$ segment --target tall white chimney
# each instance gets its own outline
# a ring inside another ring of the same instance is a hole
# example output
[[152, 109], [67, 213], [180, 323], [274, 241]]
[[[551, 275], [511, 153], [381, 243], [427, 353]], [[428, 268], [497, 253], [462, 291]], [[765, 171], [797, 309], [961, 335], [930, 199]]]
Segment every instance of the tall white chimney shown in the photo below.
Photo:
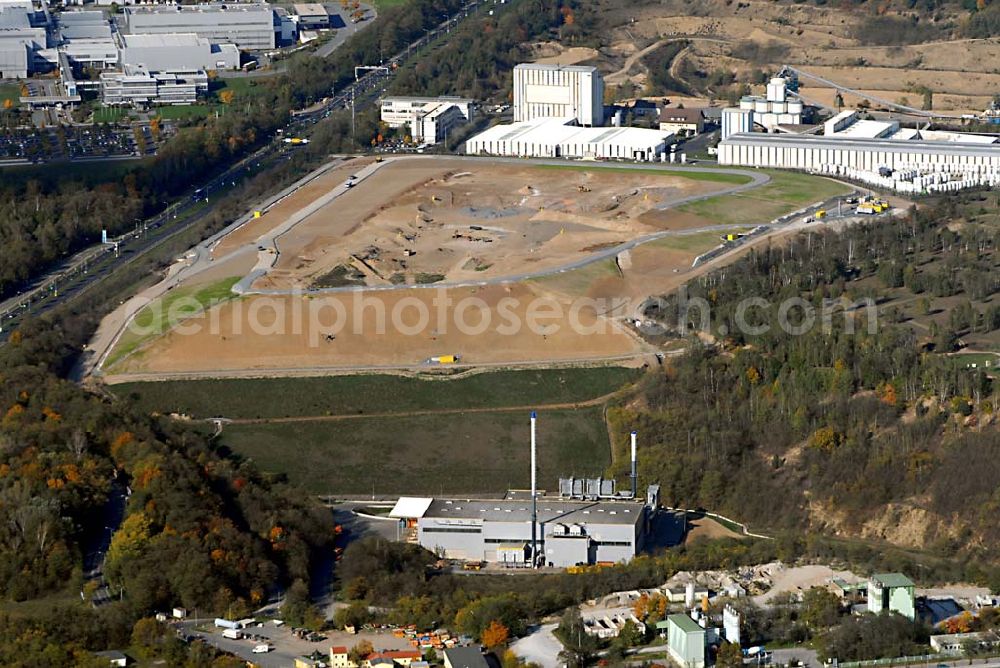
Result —
[[637, 495], [637, 433], [634, 429], [631, 433], [631, 489], [633, 500]]
[[536, 429], [537, 415], [535, 411], [531, 411], [531, 451], [530, 456], [531, 476], [531, 501], [532, 505], [531, 526], [531, 551], [532, 567], [538, 567], [537, 546], [537, 504], [536, 500], [537, 492], [536, 484], [537, 468], [536, 435]]

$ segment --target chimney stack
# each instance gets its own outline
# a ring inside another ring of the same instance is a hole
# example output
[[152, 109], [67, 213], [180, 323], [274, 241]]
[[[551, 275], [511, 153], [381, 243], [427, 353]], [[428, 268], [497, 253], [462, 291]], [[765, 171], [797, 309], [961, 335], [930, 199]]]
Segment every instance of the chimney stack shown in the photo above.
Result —
[[637, 498], [637, 433], [634, 429], [631, 433], [631, 491], [633, 499]]
[[536, 427], [537, 415], [535, 411], [531, 411], [531, 450], [530, 454], [531, 478], [531, 537], [531, 550], [532, 568], [538, 568], [537, 545], [537, 505], [536, 498], [537, 494], [536, 485], [537, 464], [536, 441]]

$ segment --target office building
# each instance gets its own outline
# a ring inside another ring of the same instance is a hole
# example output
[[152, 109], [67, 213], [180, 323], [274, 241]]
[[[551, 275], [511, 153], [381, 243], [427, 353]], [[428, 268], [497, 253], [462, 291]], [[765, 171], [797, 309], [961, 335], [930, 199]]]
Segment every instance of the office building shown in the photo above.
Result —
[[473, 100], [464, 98], [448, 96], [430, 97], [396, 96], [388, 96], [381, 99], [380, 104], [380, 119], [391, 128], [398, 128], [411, 124], [418, 115], [424, 113], [431, 108], [446, 103], [457, 107], [466, 122], [473, 117]]
[[570, 66], [543, 64], [520, 64], [514, 67], [513, 78], [514, 122], [527, 122], [539, 119], [573, 119], [581, 126], [601, 126], [604, 121], [604, 85], [602, 74], [593, 66]]
[[101, 96], [104, 105], [129, 105], [142, 108], [157, 105], [189, 105], [195, 103], [198, 95], [208, 91], [208, 79], [205, 71], [163, 73], [159, 72], [151, 72], [142, 66], [126, 65], [121, 72], [105, 72], [100, 75]]
[[326, 29], [330, 27], [330, 17], [328, 12], [324, 5], [319, 3], [303, 3], [293, 5], [294, 12], [298, 18], [298, 25], [300, 29]]
[[204, 38], [215, 44], [231, 43], [244, 50], [259, 50], [274, 49], [276, 42], [276, 32], [274, 14], [270, 6], [265, 4], [212, 3], [214, 4], [130, 6], [124, 9], [125, 23], [129, 34], [162, 34], [191, 33]]
[[686, 136], [700, 134], [704, 129], [704, 119], [701, 108], [665, 108], [660, 112], [659, 123], [659, 129], [677, 136]]
[[234, 70], [240, 67], [240, 52], [234, 44], [213, 44], [208, 39], [192, 33], [180, 33], [178, 34], [137, 34], [123, 35], [120, 61], [122, 65], [141, 66], [151, 72], [187, 72], [195, 70]]
[[466, 122], [466, 118], [458, 107], [452, 103], [442, 102], [416, 112], [410, 126], [412, 140], [419, 144], [434, 144], [446, 140], [449, 134], [453, 129], [462, 125]]

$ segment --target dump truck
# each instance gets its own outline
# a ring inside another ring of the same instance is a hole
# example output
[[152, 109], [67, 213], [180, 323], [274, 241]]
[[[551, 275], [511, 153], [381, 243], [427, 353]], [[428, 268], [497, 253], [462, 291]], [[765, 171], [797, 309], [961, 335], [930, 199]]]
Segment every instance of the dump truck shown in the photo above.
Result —
[[442, 355], [430, 358], [430, 363], [445, 364], [453, 364], [459, 361], [459, 356], [455, 355]]

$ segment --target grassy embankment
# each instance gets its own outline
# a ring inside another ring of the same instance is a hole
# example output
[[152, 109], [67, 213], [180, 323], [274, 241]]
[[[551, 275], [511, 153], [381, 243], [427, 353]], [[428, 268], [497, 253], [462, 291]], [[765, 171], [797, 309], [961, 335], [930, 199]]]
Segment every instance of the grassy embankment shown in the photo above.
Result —
[[[339, 494], [393, 493], [495, 493], [528, 483], [529, 406], [539, 408], [539, 463], [541, 484], [552, 487], [560, 475], [602, 474], [612, 461], [601, 399], [637, 378], [639, 371], [614, 367], [485, 372], [453, 379], [426, 379], [378, 375], [295, 378], [176, 381], [115, 385], [113, 390], [148, 411], [181, 412], [196, 417], [224, 416], [237, 421], [226, 425], [218, 443], [241, 456], [253, 459], [262, 470], [286, 474], [291, 481], [316, 494]], [[575, 408], [569, 405], [592, 402]]]

